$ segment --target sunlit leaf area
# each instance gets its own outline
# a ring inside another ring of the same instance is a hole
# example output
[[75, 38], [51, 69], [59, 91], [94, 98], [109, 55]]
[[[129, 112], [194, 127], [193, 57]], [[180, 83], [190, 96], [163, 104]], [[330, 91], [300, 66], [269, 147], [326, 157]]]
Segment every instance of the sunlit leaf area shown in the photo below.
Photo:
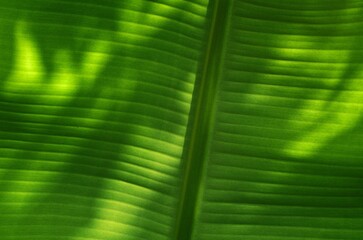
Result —
[[363, 0], [43, 0], [0, 0], [0, 240], [363, 240]]

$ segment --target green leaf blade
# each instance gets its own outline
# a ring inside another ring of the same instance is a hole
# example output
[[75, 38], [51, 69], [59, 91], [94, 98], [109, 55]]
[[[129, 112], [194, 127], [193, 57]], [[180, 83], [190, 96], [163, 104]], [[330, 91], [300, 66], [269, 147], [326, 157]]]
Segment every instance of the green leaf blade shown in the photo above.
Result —
[[[362, 48], [357, 43], [361, 30], [355, 20], [361, 10], [355, 1], [345, 3], [334, 1], [331, 6], [325, 1], [307, 1], [299, 3], [284, 1], [275, 2], [265, 1], [242, 1], [235, 0], [219, 92], [213, 138], [209, 151], [209, 160], [201, 209], [194, 239], [249, 239], [358, 239], [362, 237], [363, 212], [362, 197], [360, 193], [363, 163], [358, 145], [361, 141], [361, 89], [358, 85], [360, 81], [362, 59], [356, 55]], [[356, 9], [354, 15], [351, 11], [352, 7]]]

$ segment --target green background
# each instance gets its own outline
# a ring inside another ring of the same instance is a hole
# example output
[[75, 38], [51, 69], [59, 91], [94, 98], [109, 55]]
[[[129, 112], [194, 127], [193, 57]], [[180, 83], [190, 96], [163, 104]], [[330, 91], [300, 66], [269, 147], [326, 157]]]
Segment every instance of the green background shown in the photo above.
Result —
[[362, 117], [363, 95], [363, 2], [359, 0], [275, 0], [76, 0], [0, 0], [0, 240], [7, 240], [240, 240], [363, 240], [363, 140]]

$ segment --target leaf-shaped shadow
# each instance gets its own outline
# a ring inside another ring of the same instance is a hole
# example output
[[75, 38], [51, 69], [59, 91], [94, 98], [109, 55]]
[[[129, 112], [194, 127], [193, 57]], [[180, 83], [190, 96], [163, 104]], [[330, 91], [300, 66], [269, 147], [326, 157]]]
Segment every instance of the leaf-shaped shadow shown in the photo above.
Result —
[[[360, 77], [359, 41], [361, 33], [361, 8], [352, 1], [307, 1], [298, 2], [258, 0], [235, 0], [227, 44], [227, 53], [218, 97], [215, 128], [210, 149], [208, 166], [198, 224], [194, 233], [197, 239], [246, 239], [250, 240], [311, 239], [358, 239], [362, 237], [362, 163], [359, 145], [361, 138], [361, 113], [354, 108], [359, 105], [361, 88], [358, 84]], [[306, 139], [317, 132], [321, 135]], [[350, 119], [344, 117], [354, 116], [354, 122]], [[350, 88], [355, 91], [344, 91]]]
[[3, 155], [1, 182], [3, 222], [8, 221], [13, 227], [1, 230], [3, 236], [27, 237], [31, 239], [52, 238], [61, 235], [63, 239], [91, 238], [100, 239], [168, 239], [173, 223], [179, 180], [179, 164], [197, 62], [200, 53], [206, 3], [154, 1], [137, 1], [129, 2], [107, 1], [102, 6], [94, 1], [38, 1], [33, 4], [18, 2], [11, 7], [21, 9], [23, 17], [15, 20], [14, 41], [18, 44], [14, 52], [14, 67], [3, 84], [1, 96], [2, 109]]

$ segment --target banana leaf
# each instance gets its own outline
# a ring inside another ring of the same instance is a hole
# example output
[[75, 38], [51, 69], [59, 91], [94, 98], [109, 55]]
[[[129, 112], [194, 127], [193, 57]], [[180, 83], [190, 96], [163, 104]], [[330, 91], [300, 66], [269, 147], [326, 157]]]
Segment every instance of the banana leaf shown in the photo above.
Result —
[[363, 239], [363, 14], [363, 2], [358, 0], [132, 0], [128, 1], [106, 0], [0, 0], [0, 240], [284, 240], [359, 240]]

